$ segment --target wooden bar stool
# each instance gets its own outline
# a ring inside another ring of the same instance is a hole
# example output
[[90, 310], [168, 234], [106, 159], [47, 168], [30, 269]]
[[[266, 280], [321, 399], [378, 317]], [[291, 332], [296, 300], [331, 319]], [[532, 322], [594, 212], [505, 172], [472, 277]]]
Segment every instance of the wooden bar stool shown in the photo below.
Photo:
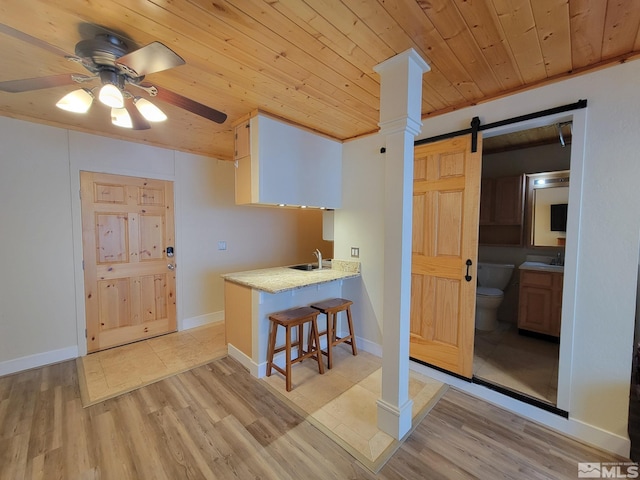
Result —
[[[318, 333], [318, 336], [327, 335], [327, 351], [320, 351], [328, 357], [328, 368], [331, 369], [333, 362], [332, 347], [342, 343], [346, 343], [351, 345], [353, 355], [357, 356], [357, 350], [350, 307], [354, 302], [341, 298], [334, 298], [311, 304], [310, 306], [327, 316], [327, 330]], [[342, 337], [337, 337], [336, 329], [337, 327], [337, 316], [340, 311], [346, 311], [349, 331], [349, 335]]]
[[[268, 317], [271, 322], [267, 358], [267, 370], [266, 375], [270, 377], [272, 368], [276, 370], [285, 376], [287, 391], [291, 391], [291, 366], [307, 358], [317, 358], [319, 374], [324, 374], [324, 367], [318, 347], [319, 343], [317, 324], [317, 316], [321, 313], [311, 307], [299, 307], [272, 314]], [[275, 348], [278, 326], [284, 326], [286, 339], [285, 345]], [[284, 370], [273, 362], [274, 354], [281, 352], [286, 351], [286, 361]], [[310, 341], [306, 352], [303, 347], [303, 329], [305, 323], [310, 323], [309, 334]], [[297, 327], [297, 340], [292, 343], [291, 335], [293, 327]], [[291, 359], [291, 348], [298, 346], [298, 354], [295, 359]]]

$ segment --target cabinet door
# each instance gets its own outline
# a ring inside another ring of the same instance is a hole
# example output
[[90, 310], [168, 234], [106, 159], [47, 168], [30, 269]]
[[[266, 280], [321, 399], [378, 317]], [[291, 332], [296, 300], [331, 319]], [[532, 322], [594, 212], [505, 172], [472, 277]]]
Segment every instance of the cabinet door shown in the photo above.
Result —
[[253, 200], [252, 195], [252, 181], [257, 181], [252, 178], [252, 167], [250, 133], [250, 120], [248, 119], [234, 127], [234, 139], [235, 147], [234, 158], [236, 162], [235, 185], [235, 204], [251, 204]]
[[514, 177], [501, 177], [495, 179], [494, 212], [494, 220], [496, 224], [503, 225], [518, 225], [522, 224], [523, 214], [523, 176], [516, 176]]
[[549, 335], [554, 335], [551, 330], [552, 312], [552, 292], [550, 288], [523, 286], [521, 283], [519, 305], [518, 328], [528, 330]]
[[252, 191], [253, 181], [251, 168], [252, 168], [250, 155], [236, 160], [235, 185], [235, 204], [242, 205], [251, 204], [253, 200], [252, 195]]
[[479, 221], [480, 225], [486, 225], [492, 223], [493, 217], [494, 180], [490, 178], [481, 179], [480, 215]]
[[250, 155], [250, 127], [249, 120], [240, 124], [235, 127], [235, 150], [234, 159], [238, 160], [239, 159]]

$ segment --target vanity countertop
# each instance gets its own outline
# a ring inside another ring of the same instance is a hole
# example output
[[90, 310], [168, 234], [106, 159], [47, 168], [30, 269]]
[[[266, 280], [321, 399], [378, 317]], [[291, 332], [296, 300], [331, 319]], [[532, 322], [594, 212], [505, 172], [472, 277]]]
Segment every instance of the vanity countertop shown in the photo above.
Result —
[[273, 294], [317, 284], [359, 277], [360, 273], [360, 262], [344, 261], [334, 259], [330, 268], [326, 268], [304, 271], [294, 269], [284, 266], [224, 274], [222, 276], [225, 280]]
[[519, 270], [533, 270], [542, 271], [563, 273], [565, 267], [561, 265], [554, 265], [541, 262], [531, 261], [526, 261], [519, 266]]

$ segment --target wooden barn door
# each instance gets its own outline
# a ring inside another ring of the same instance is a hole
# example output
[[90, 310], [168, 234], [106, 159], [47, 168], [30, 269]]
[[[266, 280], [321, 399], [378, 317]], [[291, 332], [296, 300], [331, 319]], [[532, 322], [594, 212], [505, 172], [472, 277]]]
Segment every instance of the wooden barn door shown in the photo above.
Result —
[[415, 147], [414, 180], [412, 269], [410, 356], [417, 359], [468, 378], [472, 377], [474, 338], [476, 281], [481, 163], [481, 138], [476, 153], [471, 153], [471, 135], [467, 135]]
[[89, 353], [174, 331], [176, 327], [175, 257], [167, 256], [167, 247], [174, 247], [173, 182], [88, 172], [81, 172], [81, 192], [86, 319], [87, 329], [87, 349]]

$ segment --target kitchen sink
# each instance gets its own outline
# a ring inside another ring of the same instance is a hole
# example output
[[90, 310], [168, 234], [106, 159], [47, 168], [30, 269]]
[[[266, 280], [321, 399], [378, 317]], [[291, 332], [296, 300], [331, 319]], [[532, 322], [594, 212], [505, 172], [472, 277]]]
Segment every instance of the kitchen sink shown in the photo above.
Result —
[[296, 270], [309, 271], [313, 270], [318, 269], [318, 265], [310, 264], [299, 264], [301, 265], [297, 265], [289, 266], [289, 268], [296, 269]]

